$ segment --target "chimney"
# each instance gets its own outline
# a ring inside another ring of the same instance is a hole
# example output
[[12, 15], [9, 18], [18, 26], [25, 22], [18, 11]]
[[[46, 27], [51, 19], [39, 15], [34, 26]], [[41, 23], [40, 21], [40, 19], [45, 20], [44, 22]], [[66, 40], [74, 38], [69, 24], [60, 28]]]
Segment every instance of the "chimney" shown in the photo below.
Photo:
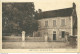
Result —
[[38, 13], [41, 13], [43, 11], [40, 9], [38, 9]]
[[73, 1], [73, 9], [77, 8], [76, 7], [76, 5]]

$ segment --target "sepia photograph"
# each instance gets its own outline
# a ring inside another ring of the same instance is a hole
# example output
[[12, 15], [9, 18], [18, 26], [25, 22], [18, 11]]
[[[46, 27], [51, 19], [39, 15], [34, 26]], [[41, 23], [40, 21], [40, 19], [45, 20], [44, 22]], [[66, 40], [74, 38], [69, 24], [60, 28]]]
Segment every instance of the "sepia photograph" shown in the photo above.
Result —
[[77, 49], [78, 43], [77, 45], [78, 39], [78, 35], [77, 37], [78, 30], [77, 17], [78, 19], [77, 15], [76, 6], [77, 6], [75, 2], [69, 2], [71, 3], [65, 2], [65, 5], [63, 2], [56, 4], [58, 2], [54, 3], [56, 2], [46, 2], [46, 1], [41, 3], [35, 2], [2, 2], [2, 49]]

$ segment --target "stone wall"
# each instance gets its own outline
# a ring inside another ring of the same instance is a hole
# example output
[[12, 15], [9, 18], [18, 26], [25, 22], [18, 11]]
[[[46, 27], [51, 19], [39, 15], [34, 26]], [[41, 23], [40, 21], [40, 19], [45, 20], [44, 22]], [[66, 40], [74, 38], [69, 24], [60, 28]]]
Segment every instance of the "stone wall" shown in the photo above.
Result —
[[[3, 42], [22, 42], [22, 37], [20, 36], [3, 36], [2, 39]], [[45, 38], [43, 37], [25, 37], [25, 42], [41, 42], [45, 41]]]
[[[72, 20], [71, 16], [67, 17], [60, 17], [50, 18], [42, 19], [38, 20], [39, 24], [39, 27], [37, 33], [38, 33], [39, 31], [41, 36], [45, 36], [45, 34], [47, 34], [49, 38], [50, 41], [53, 41], [53, 31], [56, 31], [56, 40], [61, 41], [65, 40], [65, 38], [61, 38], [61, 31], [64, 31], [69, 33], [69, 35], [72, 35]], [[61, 26], [61, 19], [65, 19], [65, 25], [63, 26]], [[54, 28], [53, 24], [53, 20], [56, 20], [56, 26]], [[45, 25], [45, 21], [48, 21], [48, 26], [46, 28]]]

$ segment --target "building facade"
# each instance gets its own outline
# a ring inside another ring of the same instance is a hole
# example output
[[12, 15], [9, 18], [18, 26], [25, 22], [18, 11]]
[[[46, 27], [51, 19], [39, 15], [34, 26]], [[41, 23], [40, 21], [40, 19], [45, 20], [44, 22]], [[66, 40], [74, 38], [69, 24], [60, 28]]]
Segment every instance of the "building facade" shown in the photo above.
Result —
[[49, 41], [62, 41], [66, 40], [66, 34], [68, 33], [70, 36], [77, 35], [77, 21], [76, 10], [76, 6], [73, 2], [73, 7], [63, 9], [55, 10], [47, 11], [38, 13], [39, 18], [37, 19], [39, 24], [39, 27], [37, 32], [34, 32], [34, 36], [43, 37], [44, 39], [46, 35], [47, 36]]

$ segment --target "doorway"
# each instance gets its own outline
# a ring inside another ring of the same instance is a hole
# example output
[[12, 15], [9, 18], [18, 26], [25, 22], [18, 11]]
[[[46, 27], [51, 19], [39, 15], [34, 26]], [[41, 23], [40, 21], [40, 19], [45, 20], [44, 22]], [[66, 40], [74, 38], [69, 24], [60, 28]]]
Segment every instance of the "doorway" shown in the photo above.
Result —
[[53, 40], [56, 40], [56, 31], [53, 31]]

